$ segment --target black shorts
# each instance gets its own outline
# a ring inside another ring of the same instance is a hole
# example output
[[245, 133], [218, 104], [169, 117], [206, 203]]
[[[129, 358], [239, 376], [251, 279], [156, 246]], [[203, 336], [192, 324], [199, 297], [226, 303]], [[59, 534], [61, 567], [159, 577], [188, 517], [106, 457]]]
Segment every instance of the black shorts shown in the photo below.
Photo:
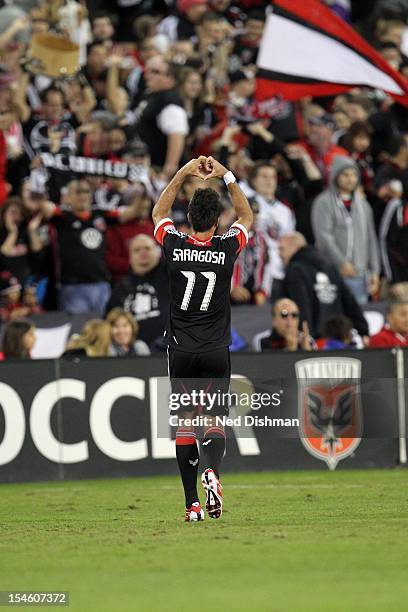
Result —
[[225, 347], [212, 351], [201, 353], [187, 353], [169, 346], [168, 351], [168, 362], [172, 393], [185, 394], [194, 391], [212, 394], [215, 400], [210, 407], [205, 405], [195, 406], [190, 409], [186, 407], [171, 410], [175, 413], [182, 410], [217, 416], [228, 415], [228, 398], [224, 396], [229, 393], [231, 373], [231, 365], [229, 348]]

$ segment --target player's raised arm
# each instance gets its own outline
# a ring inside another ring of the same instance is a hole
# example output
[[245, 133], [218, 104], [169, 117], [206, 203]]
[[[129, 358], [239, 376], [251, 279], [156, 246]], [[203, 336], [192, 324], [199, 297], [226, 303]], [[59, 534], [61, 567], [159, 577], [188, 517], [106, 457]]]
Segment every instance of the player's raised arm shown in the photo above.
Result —
[[201, 156], [198, 158], [192, 159], [179, 170], [163, 191], [153, 209], [152, 214], [152, 218], [155, 226], [161, 221], [169, 216], [170, 213], [178, 192], [187, 176], [195, 176], [204, 179], [206, 171], [206, 157]]
[[248, 232], [251, 228], [253, 223], [253, 213], [246, 197], [242, 190], [236, 181], [235, 177], [232, 172], [212, 157], [208, 157], [206, 164], [207, 171], [210, 173], [204, 178], [207, 180], [211, 178], [223, 178], [229, 192], [233, 206], [238, 218], [235, 224], [239, 224], [245, 227]]

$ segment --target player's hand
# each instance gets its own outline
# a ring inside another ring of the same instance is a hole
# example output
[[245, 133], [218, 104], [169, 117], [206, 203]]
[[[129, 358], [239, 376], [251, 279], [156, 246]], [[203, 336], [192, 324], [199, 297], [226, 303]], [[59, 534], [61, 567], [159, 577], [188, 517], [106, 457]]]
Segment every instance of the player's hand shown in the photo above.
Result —
[[229, 170], [219, 162], [210, 156], [211, 157], [206, 158], [206, 169], [208, 173], [205, 177], [205, 181], [212, 178], [222, 178]]
[[192, 159], [179, 170], [180, 175], [184, 178], [188, 176], [195, 176], [202, 179], [206, 178], [208, 172], [206, 163], [208, 159], [204, 156], [200, 156], [200, 157]]

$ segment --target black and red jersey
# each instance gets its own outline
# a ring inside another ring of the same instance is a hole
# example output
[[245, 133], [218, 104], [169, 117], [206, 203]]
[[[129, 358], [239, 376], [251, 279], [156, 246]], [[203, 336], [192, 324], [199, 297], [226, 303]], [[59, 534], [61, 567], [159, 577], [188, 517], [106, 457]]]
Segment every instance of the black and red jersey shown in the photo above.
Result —
[[170, 346], [183, 351], [195, 353], [211, 351], [230, 345], [231, 341], [230, 322], [230, 289], [234, 263], [240, 251], [247, 245], [248, 233], [245, 227], [236, 223], [222, 236], [213, 236], [204, 241], [177, 231], [171, 219], [166, 218], [160, 221], [155, 228], [155, 237], [162, 246], [168, 267], [170, 283], [170, 310], [166, 333]]
[[73, 284], [102, 282], [107, 280], [107, 271], [105, 261], [105, 234], [108, 225], [118, 223], [120, 213], [118, 210], [106, 211], [93, 210], [75, 214], [55, 206], [53, 215], [50, 219], [50, 223], [56, 228], [58, 239], [58, 250], [60, 269], [60, 279], [62, 284]]

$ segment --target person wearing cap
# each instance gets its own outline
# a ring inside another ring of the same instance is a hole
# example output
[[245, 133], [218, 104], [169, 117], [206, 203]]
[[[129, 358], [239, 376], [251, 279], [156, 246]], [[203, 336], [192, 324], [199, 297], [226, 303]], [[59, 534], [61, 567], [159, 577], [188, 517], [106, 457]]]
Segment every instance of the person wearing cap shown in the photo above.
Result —
[[326, 186], [329, 182], [329, 176], [331, 167], [335, 157], [340, 155], [344, 156], [348, 156], [348, 152], [344, 148], [334, 144], [332, 140], [337, 127], [333, 118], [330, 114], [325, 113], [311, 117], [308, 121], [308, 137], [307, 142], [299, 143], [305, 148], [320, 171], [324, 179]]
[[176, 5], [178, 13], [177, 15], [171, 15], [163, 19], [158, 26], [158, 33], [166, 36], [170, 43], [175, 42], [180, 39], [193, 39], [196, 35], [195, 27], [199, 20], [209, 10], [209, 4], [208, 0], [178, 0]]
[[343, 277], [344, 281], [360, 305], [368, 302], [368, 295], [373, 295], [379, 290], [379, 279], [380, 265], [378, 244], [372, 211], [360, 186], [360, 175], [358, 167], [354, 160], [348, 157], [337, 156], [332, 165], [330, 177], [330, 186], [314, 200], [312, 211], [312, 225], [315, 237], [315, 244], [323, 256], [334, 264]]
[[232, 57], [233, 62], [239, 63], [244, 66], [251, 65], [255, 67], [265, 22], [265, 11], [258, 9], [254, 9], [248, 12], [246, 21], [245, 21], [243, 33], [237, 36], [234, 43], [234, 47]]
[[254, 73], [241, 70], [236, 70], [229, 74], [230, 87], [229, 96], [229, 103], [235, 112], [240, 112], [241, 115], [245, 111], [245, 108], [249, 103], [255, 91], [256, 86], [256, 82]]

